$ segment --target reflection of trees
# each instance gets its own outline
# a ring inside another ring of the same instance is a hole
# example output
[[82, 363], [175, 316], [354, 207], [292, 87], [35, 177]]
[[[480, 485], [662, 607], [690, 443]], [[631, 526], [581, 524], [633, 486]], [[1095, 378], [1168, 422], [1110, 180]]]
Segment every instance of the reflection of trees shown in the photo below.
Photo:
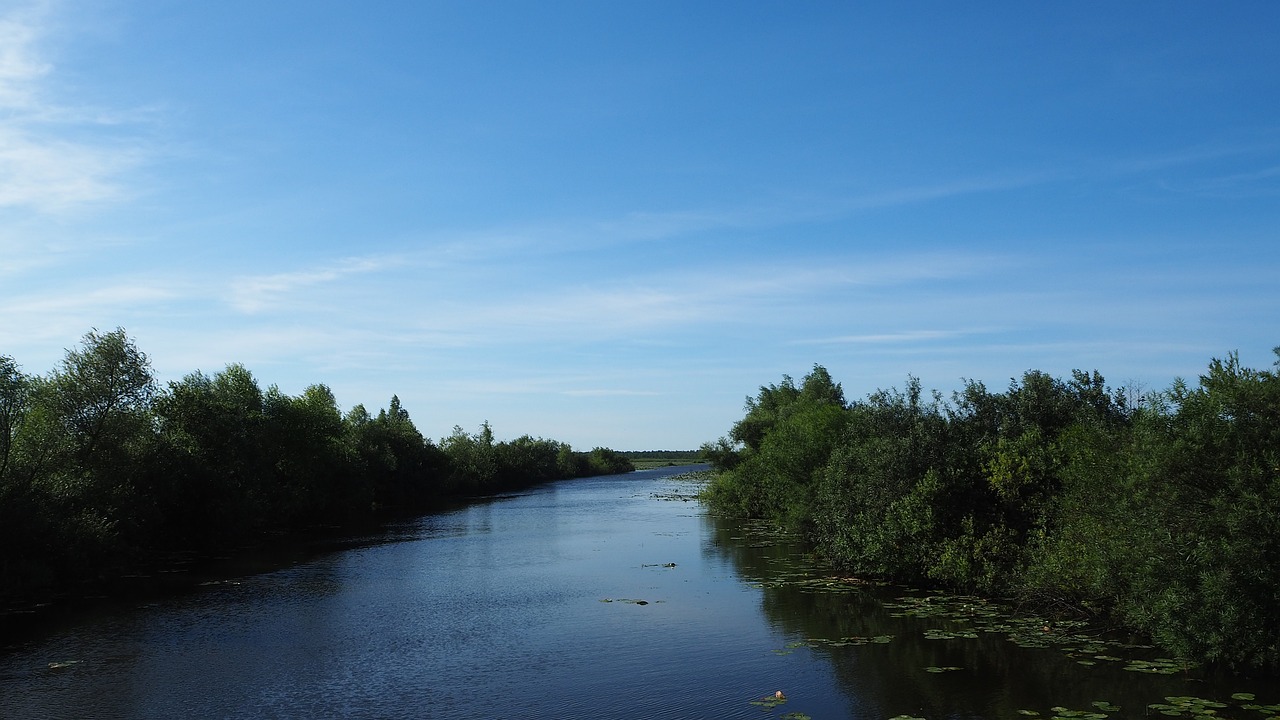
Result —
[[[1047, 717], [1052, 706], [1091, 711], [1095, 701], [1109, 701], [1130, 716], [1167, 696], [1182, 695], [1225, 698], [1240, 688], [1186, 676], [1146, 675], [1123, 670], [1123, 663], [1094, 659], [1093, 654], [1071, 657], [1061, 648], [1025, 648], [1014, 644], [1004, 633], [981, 632], [976, 639], [925, 639], [926, 629], [957, 631], [972, 629], [968, 622], [939, 618], [893, 617], [898, 611], [884, 605], [913, 591], [898, 587], [873, 586], [839, 591], [817, 591], [797, 583], [802, 573], [820, 576], [827, 572], [814, 564], [799, 541], [752, 531], [752, 525], [735, 519], [708, 517], [709, 542], [703, 551], [731, 564], [741, 578], [762, 584], [762, 610], [771, 623], [790, 636], [810, 642], [811, 651], [828, 659], [842, 688], [865, 717], [891, 717], [903, 713], [932, 718], [1017, 717], [1020, 709], [1037, 710]], [[834, 646], [815, 641], [882, 636], [894, 635], [892, 642]], [[958, 671], [930, 673], [928, 667], [959, 667]], [[1080, 665], [1079, 660], [1094, 661], [1095, 666]]]

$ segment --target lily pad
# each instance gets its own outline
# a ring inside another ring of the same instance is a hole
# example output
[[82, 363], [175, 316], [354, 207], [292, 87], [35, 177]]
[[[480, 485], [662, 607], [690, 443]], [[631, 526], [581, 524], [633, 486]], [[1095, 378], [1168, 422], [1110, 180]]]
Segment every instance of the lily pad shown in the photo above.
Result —
[[758, 706], [764, 709], [772, 709], [787, 702], [787, 698], [783, 695], [766, 696], [760, 699], [751, 701], [750, 704]]

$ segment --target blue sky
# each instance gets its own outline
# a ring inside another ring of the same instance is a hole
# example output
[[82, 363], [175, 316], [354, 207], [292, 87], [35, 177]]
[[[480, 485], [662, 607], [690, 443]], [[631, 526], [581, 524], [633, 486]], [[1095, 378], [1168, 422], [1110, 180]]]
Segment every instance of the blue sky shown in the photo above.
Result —
[[360, 402], [375, 412], [397, 393], [423, 433], [436, 439], [490, 420], [499, 439], [531, 434], [586, 448], [692, 448], [725, 434], [759, 387], [825, 365], [852, 400], [914, 377], [947, 394], [969, 377], [998, 390], [1030, 368], [1065, 377], [1075, 368], [1100, 371], [1111, 384], [1161, 389], [1235, 350], [1248, 367], [1271, 368], [1280, 324], [1280, 4], [1176, 2], [441, 2], [0, 0], [0, 349], [33, 375], [49, 372], [89, 329], [126, 328], [165, 382], [238, 363], [290, 394], [325, 382], [345, 410]]

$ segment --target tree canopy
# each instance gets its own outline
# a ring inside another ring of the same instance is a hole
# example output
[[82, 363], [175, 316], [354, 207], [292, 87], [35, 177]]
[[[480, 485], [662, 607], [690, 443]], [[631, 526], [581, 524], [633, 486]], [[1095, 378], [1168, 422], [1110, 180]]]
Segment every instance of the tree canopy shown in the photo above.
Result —
[[294, 397], [271, 385], [264, 390], [249, 369], [234, 363], [211, 376], [197, 370], [161, 388], [148, 358], [122, 328], [109, 332], [90, 331], [47, 376], [26, 375], [12, 357], [0, 355], [0, 587], [8, 594], [30, 594], [107, 576], [175, 551], [211, 551], [240, 544], [265, 531], [357, 522], [428, 511], [446, 498], [489, 493], [556, 479], [629, 471], [635, 468], [624, 456], [602, 447], [579, 453], [563, 443], [526, 436], [499, 442], [487, 421], [475, 435], [460, 429], [437, 443], [421, 435], [396, 394], [375, 416], [361, 405], [343, 413], [330, 387], [318, 382]]

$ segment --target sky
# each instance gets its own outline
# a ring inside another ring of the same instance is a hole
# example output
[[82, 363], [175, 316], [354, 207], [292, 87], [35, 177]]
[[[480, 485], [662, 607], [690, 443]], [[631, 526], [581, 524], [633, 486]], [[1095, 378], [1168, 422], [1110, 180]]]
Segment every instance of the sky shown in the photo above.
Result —
[[243, 363], [261, 383], [294, 395], [323, 382], [344, 411], [360, 403], [374, 413], [397, 395], [421, 432], [434, 440], [490, 422], [499, 440], [528, 434], [585, 449], [692, 449], [727, 434], [759, 387], [825, 367], [853, 401], [915, 378], [946, 395], [975, 379], [997, 392], [1030, 369], [1068, 378], [1073, 369], [1101, 372], [1111, 386], [1162, 390], [1236, 351], [1245, 367], [1272, 369], [1280, 326], [1280, 2], [749, 2], [377, 1], [0, 0], [0, 350], [33, 376], [51, 372], [88, 331], [123, 328], [148, 357], [161, 384]]

